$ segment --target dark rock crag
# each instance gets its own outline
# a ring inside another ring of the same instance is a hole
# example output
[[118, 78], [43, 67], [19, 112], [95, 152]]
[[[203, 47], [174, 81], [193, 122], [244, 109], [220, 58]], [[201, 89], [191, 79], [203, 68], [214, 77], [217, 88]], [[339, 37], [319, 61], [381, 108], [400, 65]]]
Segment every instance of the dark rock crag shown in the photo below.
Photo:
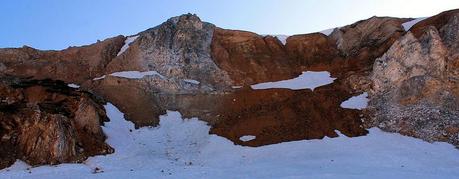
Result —
[[8, 166], [20, 159], [32, 165], [55, 164], [67, 162], [82, 162], [89, 156], [113, 153], [113, 149], [109, 145], [105, 144], [105, 137], [100, 126], [103, 122], [108, 120], [100, 100], [96, 99], [90, 94], [70, 88], [64, 83], [59, 81], [43, 80], [31, 80], [15, 78], [2, 78], [0, 81], [0, 148], [0, 169]]

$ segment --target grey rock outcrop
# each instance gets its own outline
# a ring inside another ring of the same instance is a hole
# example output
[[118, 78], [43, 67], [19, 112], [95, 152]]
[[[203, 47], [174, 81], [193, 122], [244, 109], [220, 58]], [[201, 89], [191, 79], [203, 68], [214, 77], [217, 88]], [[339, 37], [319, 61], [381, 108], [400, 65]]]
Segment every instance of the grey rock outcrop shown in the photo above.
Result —
[[[203, 22], [195, 15], [187, 14], [181, 16], [175, 17], [156, 27], [142, 32], [138, 34], [138, 38], [130, 45], [128, 50], [123, 54], [114, 59], [107, 67], [107, 73], [135, 70], [140, 71], [156, 71], [160, 74], [165, 77], [161, 80], [150, 80], [149, 83], [156, 87], [159, 91], [170, 93], [179, 93], [202, 92], [221, 91], [227, 89], [231, 86], [232, 82], [227, 73], [219, 68], [212, 59], [210, 47], [215, 26], [209, 23]], [[154, 85], [159, 82], [161, 85]]]
[[366, 122], [370, 126], [377, 126], [387, 131], [396, 132], [420, 138], [429, 141], [445, 141], [459, 146], [459, 98], [457, 78], [458, 56], [457, 45], [459, 41], [458, 36], [458, 31], [457, 15], [453, 15], [445, 25], [438, 30], [435, 26], [426, 26], [421, 36], [417, 38], [410, 32], [394, 43], [390, 49], [381, 57], [376, 60], [371, 77], [373, 85], [370, 104], [373, 111], [373, 120]]

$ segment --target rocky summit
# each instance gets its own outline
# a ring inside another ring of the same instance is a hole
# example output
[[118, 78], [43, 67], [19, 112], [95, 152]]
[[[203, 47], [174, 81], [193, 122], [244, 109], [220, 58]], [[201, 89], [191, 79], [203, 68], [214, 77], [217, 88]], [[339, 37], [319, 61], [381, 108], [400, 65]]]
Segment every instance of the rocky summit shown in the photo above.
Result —
[[[432, 142], [437, 141], [447, 142], [459, 147], [459, 10], [451, 10], [420, 21], [407, 29], [406, 25], [415, 19], [386, 17], [372, 17], [347, 26], [336, 28], [330, 34], [316, 33], [289, 36], [284, 43], [275, 36], [266, 36], [244, 31], [224, 29], [203, 21], [196, 15], [187, 14], [172, 18], [155, 27], [131, 36], [117, 36], [87, 46], [73, 47], [59, 51], [43, 51], [28, 47], [0, 49], [0, 168], [8, 167], [18, 158], [32, 165], [53, 164], [83, 161], [89, 156], [113, 153], [112, 147], [105, 143], [105, 135], [100, 128], [108, 121], [103, 106], [108, 102], [116, 106], [137, 128], [158, 125], [160, 116], [166, 114], [168, 110], [178, 111], [186, 118], [197, 118], [210, 124], [210, 133], [224, 137], [239, 145], [259, 146], [297, 140], [331, 138], [343, 134], [350, 137], [366, 135], [369, 128], [378, 127], [385, 131], [399, 133]], [[327, 83], [302, 87], [295, 86], [306, 82], [294, 82], [316, 72], [326, 72]], [[368, 95], [369, 103], [363, 107], [346, 107], [344, 102], [361, 94]], [[257, 136], [252, 140], [241, 140], [246, 135]]]

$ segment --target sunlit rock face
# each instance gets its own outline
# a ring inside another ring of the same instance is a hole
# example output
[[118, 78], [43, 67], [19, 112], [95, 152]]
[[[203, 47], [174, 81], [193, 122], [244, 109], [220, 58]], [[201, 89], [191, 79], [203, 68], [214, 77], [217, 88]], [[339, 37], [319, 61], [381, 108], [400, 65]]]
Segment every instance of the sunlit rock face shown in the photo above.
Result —
[[97, 77], [105, 73], [105, 68], [116, 55], [117, 53], [123, 45], [124, 37], [120, 36], [116, 36], [94, 44], [80, 47], [70, 47], [67, 49], [59, 51], [52, 51], [54, 50], [44, 51], [34, 49], [30, 47], [16, 48], [0, 49], [0, 74], [24, 77], [31, 77], [35, 79], [52, 79], [64, 81], [68, 83], [73, 83], [80, 84], [89, 79]]
[[[304, 46], [298, 43], [288, 42], [286, 47], [275, 37], [258, 35], [254, 33], [216, 28], [212, 25], [201, 21], [193, 14], [173, 18], [155, 28], [139, 33], [137, 37], [122, 54], [114, 59], [108, 66], [107, 74], [123, 71], [154, 71], [161, 75], [151, 75], [136, 79], [126, 76], [107, 76], [103, 79], [87, 81], [83, 86], [118, 106], [125, 114], [127, 119], [133, 121], [137, 127], [148, 125], [158, 125], [160, 114], [165, 114], [166, 110], [178, 110], [187, 117], [198, 117], [212, 125], [211, 132], [226, 137], [239, 144], [256, 146], [302, 139], [319, 139], [326, 136], [337, 137], [336, 129], [349, 136], [365, 135], [366, 131], [362, 126], [360, 111], [340, 108], [341, 102], [353, 95], [353, 91], [347, 89], [348, 84], [339, 79], [331, 78], [312, 88], [282, 87], [286, 90], [276, 89], [254, 90], [250, 86], [258, 83], [271, 82], [293, 79], [309, 68], [291, 57], [296, 51], [288, 52], [289, 43], [292, 43], [291, 48], [298, 48], [304, 55], [310, 46]], [[318, 58], [318, 54], [325, 54], [326, 50], [321, 50], [321, 46], [325, 45], [335, 50], [332, 40], [326, 40], [325, 44], [320, 42], [311, 56]], [[238, 139], [246, 133], [256, 135], [257, 139], [243, 143]], [[328, 102], [321, 105], [311, 105], [323, 100]], [[336, 111], [337, 113], [322, 115], [328, 110]], [[316, 38], [306, 39], [304, 43], [314, 42]], [[322, 34], [320, 38], [328, 38]], [[308, 60], [306, 55], [304, 61]]]
[[107, 120], [101, 101], [96, 99], [90, 94], [82, 92], [66, 86], [64, 82], [46, 80], [42, 81], [38, 80], [27, 80], [15, 78], [2, 78], [0, 81], [0, 135], [1, 139], [0, 144], [0, 168], [8, 166], [20, 159], [32, 165], [53, 164], [57, 164], [65, 162], [80, 162], [85, 160], [89, 156], [112, 153], [113, 149], [104, 142], [105, 138], [100, 126], [103, 122]]
[[[209, 23], [203, 22], [195, 15], [188, 14], [172, 18], [157, 27], [149, 29], [138, 34], [136, 40], [132, 42], [126, 52], [114, 59], [107, 67], [108, 73], [122, 71], [129, 71], [133, 70], [142, 71], [148, 71], [153, 70], [164, 76], [168, 83], [161, 84], [160, 88], [171, 93], [204, 92], [217, 91], [221, 91], [228, 87], [232, 82], [227, 73], [219, 68], [211, 58], [210, 47], [215, 26]], [[190, 85], [189, 80], [198, 81], [200, 85], [196, 86]]]
[[458, 77], [457, 73], [459, 56], [457, 46], [459, 42], [458, 33], [459, 26], [458, 22], [459, 12], [455, 11], [441, 14], [420, 22], [396, 42], [392, 46], [383, 56], [377, 59], [373, 67], [372, 79], [373, 83], [372, 105], [376, 113], [371, 125], [377, 126], [383, 129], [421, 138], [430, 141], [446, 141], [459, 146], [459, 108]]
[[[159, 125], [159, 116], [170, 110], [178, 111], [186, 118], [196, 117], [207, 122], [211, 127], [210, 132], [227, 138], [239, 145], [258, 146], [296, 140], [336, 137], [338, 131], [348, 136], [361, 136], [367, 133], [366, 127], [377, 126], [385, 130], [399, 132], [431, 141], [447, 141], [457, 145], [458, 129], [455, 122], [458, 115], [457, 98], [459, 93], [458, 19], [453, 10], [414, 24], [409, 33], [401, 25], [413, 19], [373, 17], [335, 30], [328, 36], [321, 33], [305, 34], [289, 36], [283, 43], [273, 36], [262, 36], [251, 32], [223, 29], [202, 21], [196, 15], [188, 14], [172, 18], [158, 26], [128, 37], [118, 36], [88, 46], [74, 47], [60, 51], [42, 51], [26, 47], [18, 49], [0, 49], [0, 75], [2, 79], [8, 76], [29, 77], [36, 80], [52, 79], [65, 81], [82, 93], [99, 97], [115, 105], [137, 127]], [[100, 122], [104, 119], [97, 102], [84, 98], [90, 105], [62, 105], [69, 111], [66, 115], [48, 114], [41, 118], [51, 119], [42, 126], [53, 126], [49, 137], [58, 132], [65, 136], [79, 136], [78, 125], [89, 126], [90, 131], [101, 137]], [[75, 161], [86, 156], [110, 152], [109, 147], [104, 145], [102, 137], [94, 139], [98, 145], [94, 150], [83, 149], [91, 152], [80, 155], [74, 146], [80, 146], [76, 137], [59, 138], [61, 146], [57, 155], [54, 148], [45, 148], [38, 154], [30, 153], [28, 163], [40, 164], [40, 158], [52, 156], [48, 163]], [[370, 104], [357, 107], [343, 107], [343, 102], [360, 94], [367, 94], [362, 99], [370, 98]], [[30, 151], [30, 148], [4, 148], [5, 152]], [[327, 74], [326, 78], [309, 76], [314, 73]], [[257, 136], [249, 141], [239, 140], [244, 136]], [[30, 93], [32, 97], [40, 99], [40, 93]], [[5, 114], [5, 120], [17, 114]], [[35, 131], [35, 125], [26, 125], [32, 129], [26, 131]], [[60, 88], [57, 83], [48, 88]], [[28, 137], [22, 144], [28, 147]], [[24, 120], [26, 116], [18, 116], [18, 120]], [[21, 123], [17, 128], [22, 128], [25, 124]]]

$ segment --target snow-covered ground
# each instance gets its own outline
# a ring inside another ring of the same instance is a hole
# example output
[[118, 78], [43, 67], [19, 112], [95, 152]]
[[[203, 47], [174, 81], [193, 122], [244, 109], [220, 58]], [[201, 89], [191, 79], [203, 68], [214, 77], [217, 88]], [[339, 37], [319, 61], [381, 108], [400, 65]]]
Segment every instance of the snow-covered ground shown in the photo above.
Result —
[[209, 126], [195, 118], [183, 120], [178, 112], [168, 111], [166, 115], [160, 117], [160, 127], [151, 128], [145, 127], [135, 131], [133, 124], [124, 120], [123, 115], [115, 106], [108, 104], [106, 108], [110, 121], [102, 128], [108, 137], [107, 142], [116, 149], [115, 153], [110, 155], [93, 157], [89, 159], [83, 164], [64, 164], [56, 166], [46, 166], [31, 168], [19, 160], [14, 166], [0, 171], [0, 178], [4, 179], [13, 178], [169, 178], [366, 178], [439, 178], [446, 179], [459, 177], [459, 151], [451, 145], [444, 143], [428, 143], [421, 140], [394, 134], [382, 132], [378, 129], [371, 129], [367, 136], [349, 138], [342, 135], [337, 138], [326, 138], [322, 140], [307, 140], [283, 143], [255, 148], [238, 146], [226, 139], [215, 135], [209, 135]]
[[282, 88], [295, 90], [308, 89], [314, 90], [315, 88], [332, 83], [335, 79], [336, 78], [331, 78], [330, 73], [326, 71], [317, 72], [307, 71], [301, 74], [301, 75], [297, 77], [292, 79], [274, 82], [258, 83], [260, 84], [251, 85], [251, 88], [256, 90], [263, 89], [267, 89]]
[[411, 21], [406, 22], [401, 25], [403, 26], [405, 31], [407, 31], [411, 29], [411, 27], [423, 20], [427, 19], [429, 17], [423, 17], [421, 18], [417, 18]]
[[136, 40], [139, 36], [138, 35], [136, 36], [127, 37], [124, 44], [120, 50], [117, 55], [118, 56], [125, 52], [129, 47], [130, 44]]
[[364, 92], [366, 93], [361, 94], [357, 96], [352, 97], [347, 100], [343, 102], [342, 102], [340, 106], [343, 108], [352, 109], [356, 109], [361, 110], [367, 107], [368, 105], [368, 101], [369, 101], [368, 97], [368, 93]]

